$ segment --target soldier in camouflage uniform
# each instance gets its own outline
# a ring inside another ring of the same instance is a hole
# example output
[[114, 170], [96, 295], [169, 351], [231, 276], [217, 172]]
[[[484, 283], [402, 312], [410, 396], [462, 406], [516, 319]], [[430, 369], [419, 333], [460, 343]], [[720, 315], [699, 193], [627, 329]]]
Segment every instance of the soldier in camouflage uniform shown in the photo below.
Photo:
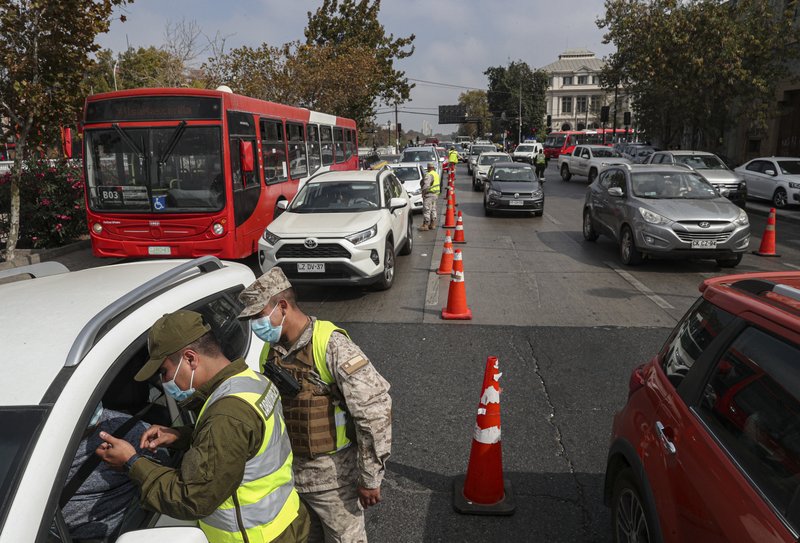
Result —
[[284, 384], [282, 398], [285, 418], [294, 456], [295, 486], [312, 514], [310, 541], [343, 542], [367, 542], [363, 510], [381, 501], [380, 488], [391, 446], [391, 401], [388, 384], [344, 330], [330, 323], [305, 315], [297, 305], [294, 290], [280, 268], [275, 267], [263, 275], [239, 295], [245, 306], [239, 317], [251, 319], [251, 329], [266, 343], [260, 358], [265, 374], [278, 370], [280, 382], [288, 375], [294, 387]]

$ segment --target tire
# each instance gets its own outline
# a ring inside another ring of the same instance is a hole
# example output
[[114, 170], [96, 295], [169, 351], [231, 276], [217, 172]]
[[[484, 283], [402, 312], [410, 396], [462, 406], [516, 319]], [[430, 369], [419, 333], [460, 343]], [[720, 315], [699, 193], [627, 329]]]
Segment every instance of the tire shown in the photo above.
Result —
[[598, 239], [599, 235], [596, 231], [592, 223], [590, 210], [588, 208], [584, 210], [583, 217], [583, 236], [586, 241], [594, 242]]
[[393, 245], [391, 241], [387, 239], [385, 242], [384, 259], [384, 266], [381, 278], [376, 285], [377, 290], [387, 290], [391, 288], [394, 282], [395, 268], [395, 253]]
[[717, 259], [716, 261], [718, 266], [724, 268], [732, 268], [737, 266], [741, 262], [743, 255], [742, 253], [737, 253], [734, 258], [722, 259]]
[[616, 543], [647, 543], [656, 542], [662, 539], [655, 533], [656, 525], [653, 513], [642, 498], [642, 494], [630, 468], [626, 468], [619, 473], [614, 481], [611, 500], [612, 540]]
[[594, 168], [591, 168], [588, 175], [588, 183], [591, 184], [596, 180], [598, 171]]
[[486, 217], [492, 216], [493, 211], [492, 210], [488, 208], [487, 202], [484, 199], [484, 213]]
[[570, 181], [572, 175], [569, 170], [569, 168], [565, 163], [561, 168], [560, 172], [562, 181], [566, 182]]
[[772, 201], [773, 205], [777, 208], [785, 208], [788, 204], [788, 197], [786, 191], [782, 188], [778, 188], [775, 192], [773, 196]]
[[621, 232], [620, 239], [620, 258], [623, 264], [630, 266], [635, 266], [641, 263], [643, 259], [642, 253], [636, 249], [634, 237], [630, 227], [624, 226]]
[[405, 256], [411, 254], [413, 247], [414, 243], [413, 230], [413, 221], [411, 216], [409, 212], [407, 230], [407, 239], [399, 253], [399, 255]]

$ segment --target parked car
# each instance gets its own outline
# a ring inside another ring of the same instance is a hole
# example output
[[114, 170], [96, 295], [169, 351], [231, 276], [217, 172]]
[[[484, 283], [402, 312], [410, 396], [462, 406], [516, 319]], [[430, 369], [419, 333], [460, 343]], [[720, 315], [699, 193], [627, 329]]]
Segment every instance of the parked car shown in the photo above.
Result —
[[782, 208], [787, 206], [800, 204], [800, 158], [794, 157], [765, 157], [751, 160], [734, 170], [743, 177], [746, 183], [746, 190], [749, 197], [771, 201], [776, 208]]
[[643, 163], [655, 152], [659, 151], [659, 149], [646, 144], [638, 143], [633, 143], [625, 146], [621, 153], [623, 157], [628, 159], [632, 163], [639, 164]]
[[543, 152], [543, 147], [541, 143], [535, 142], [524, 142], [517, 146], [512, 153], [512, 158], [514, 161], [525, 162], [529, 164], [533, 164], [534, 158], [539, 152]]
[[293, 284], [311, 283], [349, 285], [375, 285], [382, 290], [391, 288], [395, 274], [395, 254], [407, 255], [411, 253], [414, 241], [411, 208], [406, 190], [390, 168], [385, 168], [379, 171], [348, 171], [326, 172], [313, 177], [300, 189], [284, 212], [267, 227], [259, 243], [259, 262], [263, 271], [279, 265]]
[[497, 152], [497, 148], [491, 143], [481, 143], [475, 142], [470, 148], [467, 166], [468, 174], [472, 175], [478, 156], [482, 153], [487, 152]]
[[[61, 264], [50, 262], [0, 272], [0, 280], [20, 279], [0, 285], [0, 341], [4, 354], [0, 377], [5, 389], [0, 400], [0, 424], [3, 429], [0, 440], [0, 542], [71, 541], [59, 502], [70, 478], [70, 468], [97, 406], [102, 401], [104, 409], [140, 416], [145, 422], [166, 425], [191, 424], [193, 419], [171, 397], [163, 395], [159, 381], [137, 383], [132, 378], [148, 359], [147, 331], [163, 314], [186, 308], [201, 313], [229, 359], [244, 357], [251, 369], [258, 369], [258, 358], [263, 342], [254, 337], [247, 322], [236, 319], [242, 307], [236, 295], [256, 279], [249, 267], [208, 256], [193, 260], [155, 260], [126, 263], [70, 272]], [[110, 534], [109, 542], [120, 538], [128, 543], [207, 541], [201, 530], [177, 520], [143, 509], [136, 498], [127, 507], [117, 532]], [[181, 457], [173, 451], [166, 464], [176, 467]], [[151, 403], [145, 415], [141, 410]]]
[[523, 212], [529, 213], [534, 216], [542, 216], [544, 207], [544, 194], [542, 186], [532, 166], [528, 164], [509, 162], [496, 162], [491, 166], [484, 184], [484, 210], [486, 216], [490, 216], [496, 211]]
[[630, 164], [630, 160], [624, 158], [621, 154], [610, 147], [602, 145], [580, 145], [575, 147], [571, 154], [563, 154], [559, 156], [558, 161], [559, 172], [563, 181], [568, 182], [573, 175], [587, 176], [589, 184], [594, 181], [603, 166], [611, 164]]
[[662, 151], [654, 153], [647, 159], [646, 163], [653, 164], [682, 164], [696, 171], [714, 186], [722, 195], [743, 208], [746, 206], [747, 188], [743, 176], [738, 172], [732, 170], [717, 156], [709, 152], [682, 150]]
[[483, 184], [490, 168], [494, 163], [504, 161], [512, 162], [512, 158], [509, 154], [501, 152], [484, 152], [479, 155], [473, 167], [472, 180], [473, 189], [477, 191], [483, 190]]
[[427, 163], [431, 162], [437, 165], [437, 172], [441, 178], [442, 172], [442, 162], [435, 146], [429, 145], [414, 147], [409, 147], [403, 150], [398, 163], [403, 163], [416, 162], [422, 164], [424, 168]]
[[423, 198], [421, 192], [421, 181], [428, 170], [419, 163], [413, 163], [406, 163], [390, 164], [389, 166], [402, 184], [404, 188], [409, 196], [411, 209], [420, 212], [423, 210]]
[[724, 198], [700, 175], [684, 167], [665, 165], [614, 165], [603, 169], [596, 180], [587, 189], [583, 211], [583, 236], [588, 241], [595, 241], [601, 233], [619, 243], [621, 261], [627, 265], [637, 265], [646, 257], [708, 258], [716, 260], [720, 267], [733, 267], [739, 264], [749, 244], [750, 229], [747, 213]]
[[636, 367], [629, 378], [627, 403], [614, 418], [604, 484], [605, 503], [611, 507], [614, 542], [796, 542], [800, 527], [800, 318], [800, 272], [776, 272], [715, 277], [702, 282], [702, 294], [671, 334], [659, 353], [646, 364]]

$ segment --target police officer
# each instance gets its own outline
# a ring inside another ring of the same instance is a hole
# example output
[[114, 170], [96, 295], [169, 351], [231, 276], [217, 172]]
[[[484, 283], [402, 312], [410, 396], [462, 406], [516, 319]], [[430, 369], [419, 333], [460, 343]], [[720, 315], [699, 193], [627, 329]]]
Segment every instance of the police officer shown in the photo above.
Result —
[[389, 385], [345, 331], [332, 323], [307, 316], [297, 305], [294, 290], [280, 268], [273, 267], [238, 296], [245, 306], [239, 317], [249, 319], [253, 332], [265, 342], [260, 361], [265, 372], [281, 383], [285, 419], [294, 455], [295, 485], [311, 514], [310, 541], [343, 542], [367, 542], [363, 510], [381, 500], [380, 488], [391, 446], [391, 399], [388, 393]]
[[440, 192], [440, 179], [434, 163], [427, 163], [427, 172], [420, 184], [423, 197], [423, 223], [419, 228], [420, 232], [435, 228], [437, 224], [437, 215], [436, 204], [437, 198]]
[[138, 455], [132, 445], [105, 432], [99, 435], [104, 440], [95, 452], [112, 467], [126, 470], [131, 478], [141, 489], [141, 499], [144, 507], [181, 520], [197, 520], [210, 543], [255, 542], [300, 542], [308, 540], [309, 516], [296, 491], [292, 474], [292, 454], [277, 387], [262, 375], [250, 370], [242, 358], [231, 362], [226, 358], [200, 314], [189, 310], [163, 315], [151, 328], [148, 337], [149, 359], [134, 378], [142, 382], [159, 373], [165, 392], [188, 408], [200, 408], [195, 426], [174, 428], [152, 425], [141, 437], [141, 448], [152, 450], [165, 446], [186, 451], [178, 468], [165, 467]]
[[454, 169], [456, 164], [458, 163], [458, 154], [454, 146], [449, 147], [448, 158], [451, 165], [451, 171], [455, 171]]
[[535, 167], [536, 175], [540, 180], [544, 180], [544, 173], [547, 165], [547, 161], [545, 156], [541, 148], [534, 159], [534, 163]]

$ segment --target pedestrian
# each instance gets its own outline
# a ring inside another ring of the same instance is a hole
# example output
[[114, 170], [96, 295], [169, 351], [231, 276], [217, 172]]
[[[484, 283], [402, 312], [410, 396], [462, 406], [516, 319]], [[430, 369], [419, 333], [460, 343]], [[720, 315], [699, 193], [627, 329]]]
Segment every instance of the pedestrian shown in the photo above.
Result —
[[363, 510], [381, 501], [380, 489], [391, 447], [391, 401], [388, 384], [344, 330], [332, 323], [308, 316], [298, 307], [294, 290], [281, 269], [274, 266], [240, 294], [239, 299], [245, 306], [238, 318], [249, 318], [253, 332], [265, 342], [260, 359], [264, 373], [280, 384], [283, 400], [284, 414], [294, 455], [293, 467], [296, 487], [311, 516], [310, 542], [367, 542]]
[[420, 232], [433, 229], [437, 226], [437, 212], [436, 208], [437, 198], [440, 192], [440, 179], [434, 163], [430, 162], [427, 165], [427, 173], [423, 177], [420, 184], [423, 197], [423, 223], [419, 228]]
[[534, 163], [536, 172], [537, 179], [544, 180], [544, 174], [547, 164], [547, 160], [544, 154], [542, 149], [539, 150], [534, 159]]
[[140, 446], [153, 451], [161, 446], [185, 450], [179, 466], [175, 468], [161, 466], [139, 455], [129, 442], [101, 431], [103, 441], [95, 452], [113, 468], [124, 469], [140, 488], [143, 507], [182, 520], [196, 520], [210, 543], [305, 542], [308, 536], [309, 516], [296, 491], [292, 474], [292, 452], [283, 417], [278, 388], [264, 376], [250, 369], [242, 358], [231, 362], [223, 353], [209, 326], [199, 313], [184, 310], [164, 315], [151, 328], [148, 335], [149, 359], [134, 378], [142, 382], [158, 374], [166, 392], [184, 408], [198, 411], [196, 425], [175, 428], [153, 425], [142, 434]]

